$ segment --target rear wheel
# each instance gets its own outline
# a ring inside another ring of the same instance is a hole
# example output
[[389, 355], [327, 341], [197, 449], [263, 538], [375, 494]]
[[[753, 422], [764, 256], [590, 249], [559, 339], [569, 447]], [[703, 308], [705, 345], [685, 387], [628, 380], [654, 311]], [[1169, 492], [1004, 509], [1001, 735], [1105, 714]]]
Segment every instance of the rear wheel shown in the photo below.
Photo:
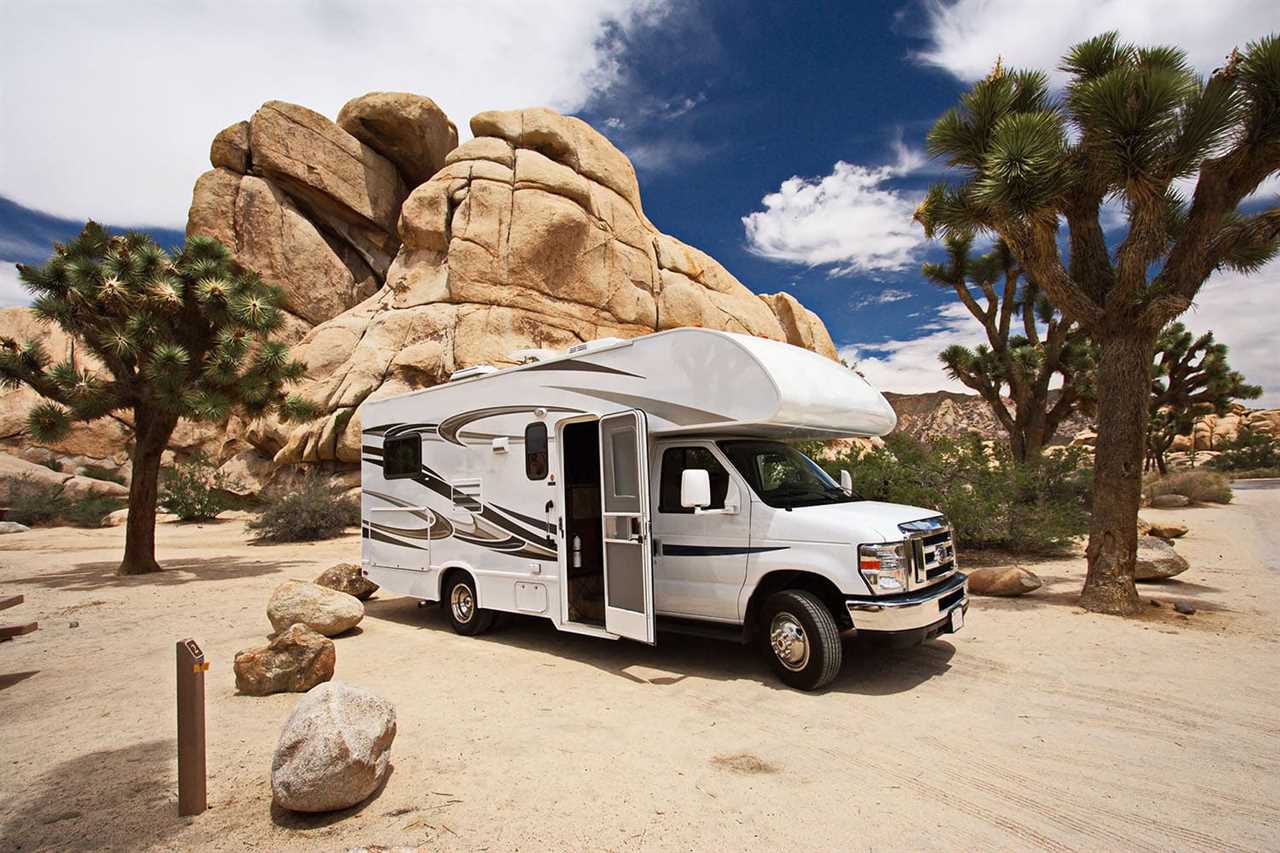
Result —
[[833, 616], [817, 596], [802, 590], [786, 590], [771, 595], [765, 602], [760, 614], [760, 634], [766, 655], [777, 674], [788, 685], [804, 690], [815, 690], [831, 682], [839, 673], [842, 662], [842, 648], [839, 633]]
[[442, 598], [442, 603], [451, 626], [456, 633], [471, 636], [485, 632], [492, 626], [495, 613], [477, 607], [478, 598], [472, 578], [463, 572], [456, 572], [447, 579]]

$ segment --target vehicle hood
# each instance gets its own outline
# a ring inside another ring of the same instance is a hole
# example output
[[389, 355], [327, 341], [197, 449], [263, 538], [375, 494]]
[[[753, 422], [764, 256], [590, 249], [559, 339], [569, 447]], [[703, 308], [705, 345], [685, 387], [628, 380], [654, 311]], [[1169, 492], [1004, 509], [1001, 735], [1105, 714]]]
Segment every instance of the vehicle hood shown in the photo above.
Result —
[[856, 501], [847, 503], [793, 508], [790, 512], [775, 508], [770, 535], [780, 538], [847, 542], [855, 544], [876, 541], [896, 541], [903, 537], [898, 525], [908, 522], [938, 517], [942, 513], [933, 509], [875, 501]]

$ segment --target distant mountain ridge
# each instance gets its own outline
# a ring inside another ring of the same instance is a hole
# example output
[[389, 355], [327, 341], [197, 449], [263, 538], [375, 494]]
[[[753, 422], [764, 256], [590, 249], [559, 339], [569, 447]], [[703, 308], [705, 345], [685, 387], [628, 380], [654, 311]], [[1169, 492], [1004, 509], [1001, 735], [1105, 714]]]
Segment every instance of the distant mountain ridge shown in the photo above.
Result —
[[[945, 391], [911, 394], [903, 394], [886, 391], [884, 395], [898, 415], [898, 425], [895, 431], [923, 440], [939, 438], [959, 438], [971, 432], [977, 432], [987, 439], [1003, 439], [1005, 434], [988, 405], [978, 395]], [[1092, 419], [1077, 413], [1063, 422], [1051, 443], [1060, 444], [1069, 442], [1078, 432], [1093, 428]]]

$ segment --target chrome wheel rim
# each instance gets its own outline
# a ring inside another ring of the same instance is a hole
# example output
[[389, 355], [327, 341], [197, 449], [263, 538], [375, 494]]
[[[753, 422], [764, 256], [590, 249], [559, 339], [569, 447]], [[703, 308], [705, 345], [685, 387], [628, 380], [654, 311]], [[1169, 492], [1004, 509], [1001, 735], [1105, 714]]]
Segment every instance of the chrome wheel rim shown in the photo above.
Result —
[[464, 624], [470, 622], [475, 612], [475, 605], [473, 596], [467, 584], [459, 583], [453, 587], [450, 598], [450, 605], [455, 620]]
[[773, 617], [770, 628], [770, 642], [775, 655], [781, 664], [790, 671], [802, 671], [809, 662], [810, 648], [804, 628], [795, 616], [787, 612], [781, 612]]

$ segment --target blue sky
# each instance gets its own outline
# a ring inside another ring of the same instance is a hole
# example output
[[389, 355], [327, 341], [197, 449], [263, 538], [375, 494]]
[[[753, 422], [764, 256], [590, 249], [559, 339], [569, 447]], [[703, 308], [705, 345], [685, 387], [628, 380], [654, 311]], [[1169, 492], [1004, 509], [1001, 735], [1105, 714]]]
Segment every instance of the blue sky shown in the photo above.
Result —
[[[795, 3], [596, 0], [548, 3], [495, 0], [427, 10], [418, 4], [333, 2], [306, 7], [256, 6], [252, 32], [226, 4], [176, 3], [130, 14], [67, 0], [8, 1], [1, 14], [13, 48], [0, 63], [0, 259], [31, 261], [82, 218], [179, 230], [213, 133], [272, 98], [297, 101], [332, 116], [347, 98], [371, 89], [412, 90], [436, 98], [462, 128], [481, 109], [547, 104], [584, 117], [631, 155], [638, 169], [646, 212], [657, 226], [708, 252], [756, 292], [789, 291], [822, 316], [843, 353], [887, 390], [957, 389], [936, 364], [936, 353], [950, 343], [977, 343], [977, 325], [951, 297], [920, 279], [919, 264], [935, 252], [909, 220], [920, 193], [941, 171], [921, 153], [931, 121], [1002, 54], [1006, 63], [1050, 68], [1069, 43], [1113, 26], [1135, 41], [1176, 42], [1207, 72], [1233, 47], [1280, 25], [1271, 3], [1116, 0]], [[1249, 379], [1267, 386], [1269, 404], [1280, 404], [1280, 380], [1270, 355], [1278, 267], [1251, 279], [1225, 276], [1209, 285], [1187, 324], [1217, 331]], [[0, 302], [21, 300], [9, 266], [0, 273]], [[111, 100], [81, 85], [96, 78]], [[1271, 181], [1264, 196], [1274, 205], [1280, 181]], [[177, 230], [157, 230], [163, 243], [177, 239]]]

